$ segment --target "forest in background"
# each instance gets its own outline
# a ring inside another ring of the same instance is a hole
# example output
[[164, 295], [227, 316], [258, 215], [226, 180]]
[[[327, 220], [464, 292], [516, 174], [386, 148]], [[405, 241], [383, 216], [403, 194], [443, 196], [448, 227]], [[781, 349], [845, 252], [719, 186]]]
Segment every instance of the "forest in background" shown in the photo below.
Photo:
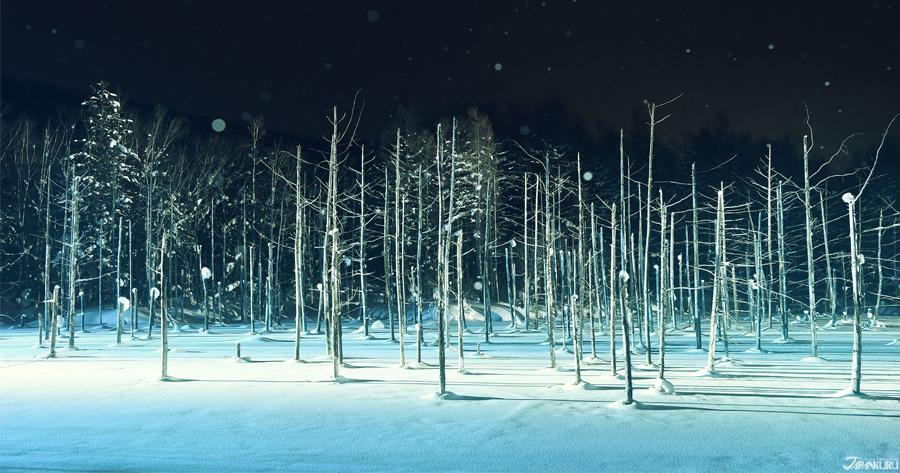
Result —
[[[137, 310], [183, 320], [185, 308], [202, 308], [205, 328], [212, 322], [261, 324], [264, 330], [294, 320], [299, 340], [301, 331], [326, 331], [337, 372], [341, 356], [342, 321], [383, 319], [401, 341], [411, 320], [421, 343], [422, 318], [435, 312], [442, 341], [448, 338], [446, 316], [452, 303], [478, 302], [488, 314], [492, 304], [505, 304], [521, 314], [522, 329], [546, 329], [552, 347], [556, 340], [574, 343], [577, 360], [584, 339], [594, 339], [595, 326], [620, 324], [650, 356], [654, 326], [692, 326], [701, 345], [701, 326], [747, 317], [758, 331], [775, 325], [788, 340], [789, 320], [813, 318], [811, 354], [816, 356], [815, 330], [855, 315], [855, 334], [898, 305], [898, 222], [896, 177], [875, 164], [897, 160], [898, 149], [886, 130], [869, 146], [855, 149], [852, 135], [837, 150], [819, 149], [812, 125], [807, 135], [770, 141], [737, 134], [725, 125], [662, 140], [656, 136], [669, 118], [667, 106], [648, 103], [630, 130], [601, 131], [594, 140], [606, 151], [581, 154], [577, 141], [522, 131], [515, 137], [496, 137], [489, 117], [475, 109], [428, 125], [403, 110], [387, 122], [380, 142], [367, 144], [357, 137], [359, 102], [323, 114], [323, 140], [306, 144], [267, 134], [260, 118], [222, 134], [192, 124], [164, 110], [131, 110], [102, 82], [72, 115], [42, 122], [3, 116], [0, 173], [0, 310], [9, 325], [37, 321], [46, 334], [54, 316], [66, 321], [73, 345], [76, 315], [89, 308], [119, 308], [119, 333], [130, 306], [130, 327], [137, 325]], [[484, 317], [483, 338], [490, 340], [492, 317]]]

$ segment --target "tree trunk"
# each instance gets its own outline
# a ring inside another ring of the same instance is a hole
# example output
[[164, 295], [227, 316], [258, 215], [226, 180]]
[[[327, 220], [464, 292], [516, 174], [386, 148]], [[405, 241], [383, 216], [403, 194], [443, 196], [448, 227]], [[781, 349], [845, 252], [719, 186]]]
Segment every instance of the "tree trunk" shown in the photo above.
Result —
[[456, 245], [457, 250], [456, 255], [457, 295], [458, 312], [457, 317], [458, 372], [465, 372], [464, 357], [464, 325], [463, 323], [465, 311], [465, 301], [462, 290], [463, 270], [462, 259], [463, 237], [463, 233], [460, 229], [457, 234]]
[[121, 263], [122, 217], [120, 217], [118, 227], [116, 266], [116, 278], [115, 282], [116, 286], [116, 301], [115, 301], [117, 309], [117, 338], [116, 343], [121, 345], [121, 340], [123, 325], [123, 311], [121, 303], [119, 302], [121, 282]]
[[[438, 255], [437, 259], [438, 311], [438, 335], [437, 344], [438, 348], [439, 384], [438, 395], [443, 396], [446, 392], [446, 367], [444, 331], [447, 306], [443, 291], [444, 281], [447, 277], [444, 263], [445, 253], [443, 248], [445, 244], [444, 237], [445, 230], [443, 220], [443, 202], [444, 198], [442, 177], [443, 171], [442, 140], [441, 125], [437, 124], [436, 143], [437, 148], [436, 161], [438, 185], [438, 214], [437, 237]], [[387, 206], [385, 206], [385, 220], [387, 212]], [[453, 132], [455, 136], [455, 119]], [[448, 234], [447, 243], [449, 243], [449, 233]]]
[[[75, 339], [74, 335], [75, 329], [74, 317], [75, 311], [75, 286], [78, 269], [77, 262], [79, 246], [79, 181], [79, 177], [72, 175], [72, 192], [71, 197], [72, 201], [71, 220], [71, 236], [69, 246], [69, 269], [68, 280], [69, 284], [68, 293], [69, 303], [68, 307], [69, 349], [75, 348]], [[55, 325], [52, 330], [57, 330]]]
[[706, 369], [707, 373], [715, 373], [716, 350], [717, 338], [719, 305], [721, 296], [720, 294], [723, 290], [724, 267], [722, 246], [724, 242], [724, 205], [723, 190], [717, 190], [717, 205], [715, 231], [715, 245], [714, 272], [712, 294], [712, 300], [710, 316], [710, 326], [709, 345]]
[[406, 315], [403, 290], [402, 232], [403, 223], [401, 219], [401, 186], [400, 163], [400, 129], [396, 130], [396, 141], [393, 158], [394, 170], [394, 222], [395, 226], [394, 245], [394, 278], [396, 303], [398, 318], [400, 366], [404, 368], [406, 364], [405, 347], [405, 327]]
[[812, 233], [811, 205], [810, 196], [809, 165], [809, 151], [807, 143], [807, 137], [805, 134], [803, 140], [804, 180], [804, 192], [805, 231], [806, 241], [807, 269], [808, 283], [807, 281], [808, 295], [809, 318], [811, 339], [811, 357], [818, 357], [818, 348], [816, 326], [816, 303], [814, 287], [815, 280], [814, 267]]
[[165, 251], [167, 239], [167, 235], [164, 233], [161, 240], [160, 247], [159, 274], [160, 272], [160, 306], [161, 338], [161, 380], [168, 380], [168, 323], [167, 312], [164, 265], [165, 257]]
[[[616, 226], [617, 222], [616, 217], [616, 204], [612, 203], [610, 223], [611, 222], [609, 270], [609, 285], [610, 283], [608, 322], [609, 332], [610, 362], [611, 376], [617, 376], [617, 361], [615, 344], [616, 302], [616, 283], [617, 279], [616, 270]], [[623, 326], [623, 335], [626, 329]], [[627, 353], [628, 347], [625, 347]], [[622, 310], [626, 310], [624, 306]], [[625, 286], [623, 283], [623, 290]]]
[[700, 298], [705, 297], [704, 290], [701, 284], [700, 276], [699, 251], [699, 232], [698, 227], [699, 223], [696, 184], [696, 178], [695, 163], [692, 163], [691, 168], [692, 221], [693, 241], [692, 255], [693, 257], [693, 279], [692, 283], [693, 303], [693, 321], [696, 345], [695, 348], [698, 350], [702, 349], [702, 336], [701, 323]]
[[787, 283], [786, 276], [787, 272], [784, 240], [786, 236], [783, 215], [783, 203], [782, 182], [779, 181], [776, 194], [778, 233], [779, 287], [779, 310], [781, 322], [782, 337], [781, 341], [785, 343], [790, 341], [789, 335], [788, 316], [786, 303], [787, 291]]
[[851, 391], [855, 394], [861, 394], [861, 365], [862, 339], [861, 320], [859, 304], [858, 267], [858, 258], [856, 236], [856, 225], [854, 215], [854, 206], [857, 199], [850, 192], [843, 194], [843, 199], [848, 205], [849, 235], [850, 241], [852, 294], [854, 326], [852, 349], [851, 376]]
[[50, 336], [50, 348], [48, 358], [56, 358], [56, 344], [58, 329], [57, 331], [59, 314], [59, 287], [58, 285], [54, 287], [51, 304], [52, 310]]
[[300, 350], [303, 313], [302, 280], [302, 208], [301, 179], [301, 147], [297, 146], [295, 169], [295, 206], [294, 277], [295, 321], [294, 361], [300, 361]]
[[551, 201], [549, 155], [545, 153], [544, 162], [545, 176], [544, 180], [545, 204], [545, 234], [544, 255], [545, 259], [544, 263], [545, 277], [545, 303], [547, 315], [547, 324], [550, 359], [550, 368], [556, 369], [558, 367], [555, 352], [554, 327], [555, 323], [553, 309], [553, 288], [554, 278], [552, 274], [553, 266], [554, 243], [553, 226], [551, 220]]

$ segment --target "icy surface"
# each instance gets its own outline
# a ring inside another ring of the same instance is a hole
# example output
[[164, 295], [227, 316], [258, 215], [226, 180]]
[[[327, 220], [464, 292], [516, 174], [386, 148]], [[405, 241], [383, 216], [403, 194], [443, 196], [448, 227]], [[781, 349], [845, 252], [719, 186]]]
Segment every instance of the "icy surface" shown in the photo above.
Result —
[[[562, 369], [549, 371], [545, 332], [506, 333], [508, 323], [497, 322], [490, 344], [481, 344], [482, 357], [474, 353], [484, 334], [466, 334], [466, 374], [456, 372], [455, 326], [447, 359], [448, 396], [438, 396], [433, 326], [427, 326], [424, 364], [400, 369], [398, 348], [384, 326], [372, 329], [373, 339], [344, 336], [346, 363], [339, 383], [332, 381], [323, 335], [304, 335], [300, 349], [305, 363], [293, 362], [293, 330], [289, 327], [251, 337], [246, 327], [220, 327], [202, 336], [196, 324], [170, 334], [169, 382], [159, 382], [160, 331], [115, 345], [115, 330], [89, 325], [89, 333], [77, 332], [76, 351], [67, 350], [67, 332], [62, 332], [57, 359], [43, 359], [34, 328], [0, 328], [0, 471], [408, 471], [546, 472], [557, 471], [841, 471], [848, 458], [900, 458], [900, 347], [887, 344], [898, 337], [897, 321], [887, 320], [888, 328], [864, 332], [863, 396], [847, 396], [851, 333], [847, 325], [819, 333], [821, 362], [803, 361], [809, 352], [807, 330], [792, 328], [793, 344], [777, 344], [778, 328], [764, 332], [762, 345], [769, 353], [745, 353], [756, 341], [748, 337], [731, 336], [731, 362], [717, 365], [717, 376], [695, 376], [706, 364], [706, 353], [695, 351], [693, 334], [678, 329], [667, 335], [666, 379], [678, 388], [670, 396], [650, 392], [658, 373], [634, 369], [636, 404], [624, 406], [623, 380], [609, 375], [607, 337], [597, 337], [598, 359], [582, 364], [583, 385], [574, 385], [572, 354], [556, 352]], [[407, 361], [415, 362], [415, 336], [412, 326], [406, 339]], [[241, 343], [242, 362], [234, 360], [236, 341]], [[584, 339], [585, 360], [590, 357], [590, 340]], [[358, 328], [348, 323], [347, 335]]]

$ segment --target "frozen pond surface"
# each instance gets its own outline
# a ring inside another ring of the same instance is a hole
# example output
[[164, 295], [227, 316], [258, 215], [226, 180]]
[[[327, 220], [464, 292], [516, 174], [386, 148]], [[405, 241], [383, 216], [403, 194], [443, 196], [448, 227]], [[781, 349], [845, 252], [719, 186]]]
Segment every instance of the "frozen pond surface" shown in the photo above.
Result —
[[[304, 335], [302, 343], [303, 364], [292, 361], [294, 331], [286, 326], [272, 333], [250, 336], [246, 327], [213, 327], [210, 334], [199, 334], [196, 326], [170, 335], [169, 372], [175, 382], [159, 382], [159, 341], [156, 329], [152, 340], [134, 339], [115, 346], [115, 332], [95, 326], [77, 335], [76, 350], [68, 350], [64, 331], [58, 359], [41, 359], [47, 350], [36, 346], [35, 328], [0, 329], [0, 471], [409, 471], [549, 472], [558, 471], [759, 471], [814, 472], [843, 471], [850, 459], [897, 459], [900, 455], [900, 355], [898, 321], [888, 317], [887, 328], [864, 332], [863, 388], [868, 398], [835, 398], [833, 394], [849, 385], [851, 327], [819, 331], [821, 361], [809, 361], [808, 328], [792, 325], [793, 344], [775, 344], [778, 328], [763, 333], [764, 353], [749, 353], [756, 339], [735, 326], [730, 333], [731, 362], [719, 363], [720, 377], [697, 376], [706, 361], [706, 352], [693, 352], [693, 333], [678, 329], [667, 335], [666, 372], [676, 391], [673, 396], [650, 393], [657, 371], [641, 369], [645, 355], [633, 356], [637, 408], [617, 409], [609, 405], [623, 397], [622, 382], [609, 376], [607, 335], [598, 335], [598, 360], [592, 360], [589, 339], [585, 340], [584, 386], [573, 386], [572, 354], [559, 350], [560, 370], [550, 370], [544, 332], [506, 333], [506, 322], [496, 322], [493, 343], [475, 349], [483, 334], [466, 334], [466, 374], [457, 373], [456, 345], [447, 350], [449, 398], [437, 399], [436, 347], [424, 347], [426, 366], [398, 368], [399, 352], [386, 329], [375, 329], [371, 341], [346, 328], [344, 382], [333, 383], [323, 335]], [[415, 361], [415, 337], [411, 329], [407, 341], [407, 360]], [[233, 360], [236, 341], [241, 341], [243, 361]]]

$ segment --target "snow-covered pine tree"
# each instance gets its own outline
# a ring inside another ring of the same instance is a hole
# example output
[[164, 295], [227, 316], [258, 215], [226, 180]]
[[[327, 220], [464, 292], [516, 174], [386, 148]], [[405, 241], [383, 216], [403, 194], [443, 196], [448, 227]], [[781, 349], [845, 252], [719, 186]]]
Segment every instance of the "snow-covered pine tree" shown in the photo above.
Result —
[[[105, 279], [106, 257], [112, 253], [112, 235], [117, 214], [126, 215], [131, 206], [136, 185], [135, 153], [126, 146], [132, 132], [132, 120], [124, 116], [119, 96], [111, 91], [107, 83], [101, 81], [92, 87], [92, 94], [82, 105], [82, 119], [85, 130], [81, 151], [71, 155], [69, 159], [73, 174], [72, 179], [77, 182], [78, 210], [80, 216], [78, 225], [77, 264], [78, 280], [96, 280], [98, 291], [95, 296], [99, 304], [102, 300], [103, 283]], [[96, 264], [87, 265], [87, 261], [96, 261]], [[72, 298], [74, 293], [66, 296]]]

